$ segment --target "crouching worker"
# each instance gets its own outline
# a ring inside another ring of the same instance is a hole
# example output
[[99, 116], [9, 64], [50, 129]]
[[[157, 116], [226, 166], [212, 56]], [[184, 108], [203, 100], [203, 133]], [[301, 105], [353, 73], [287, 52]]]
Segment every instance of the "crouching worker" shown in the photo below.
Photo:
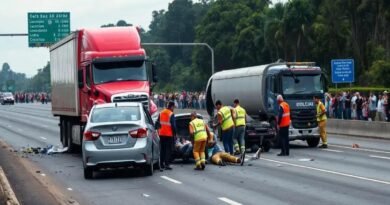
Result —
[[193, 151], [193, 147], [191, 141], [187, 140], [183, 138], [178, 138], [175, 143], [175, 148], [176, 152], [180, 153], [180, 154], [182, 157], [184, 162], [187, 162], [191, 157], [191, 155]]
[[191, 138], [191, 140], [193, 143], [193, 153], [196, 164], [195, 170], [204, 170], [206, 166], [205, 153], [206, 144], [208, 136], [210, 132], [208, 127], [204, 121], [200, 119], [197, 118], [197, 113], [192, 111], [191, 116], [191, 121], [189, 124], [189, 130]]
[[207, 150], [209, 159], [212, 163], [217, 165], [224, 166], [228, 163], [240, 164], [243, 165], [243, 161], [241, 159], [230, 154], [225, 152], [217, 143], [217, 139], [214, 135], [213, 133], [210, 133]]

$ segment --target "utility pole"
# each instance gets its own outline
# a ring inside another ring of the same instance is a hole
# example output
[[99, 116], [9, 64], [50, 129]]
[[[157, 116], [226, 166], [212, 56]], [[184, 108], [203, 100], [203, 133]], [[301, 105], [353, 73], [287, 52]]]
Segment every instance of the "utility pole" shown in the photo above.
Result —
[[205, 46], [210, 50], [211, 54], [211, 74], [214, 74], [215, 70], [214, 57], [214, 51], [212, 47], [206, 43], [142, 43], [142, 45], [147, 46]]

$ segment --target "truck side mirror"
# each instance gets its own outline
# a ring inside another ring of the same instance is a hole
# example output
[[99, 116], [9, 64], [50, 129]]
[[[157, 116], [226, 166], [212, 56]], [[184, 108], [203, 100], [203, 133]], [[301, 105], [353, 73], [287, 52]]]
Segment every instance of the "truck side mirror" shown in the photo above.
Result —
[[83, 76], [83, 70], [79, 70], [78, 73], [78, 88], [80, 89], [84, 87]]
[[157, 72], [156, 71], [156, 67], [154, 63], [152, 63], [152, 82], [157, 83], [158, 81]]
[[322, 73], [321, 78], [321, 82], [323, 86], [324, 90], [324, 92], [328, 92], [328, 87], [329, 81], [327, 77], [324, 73]]

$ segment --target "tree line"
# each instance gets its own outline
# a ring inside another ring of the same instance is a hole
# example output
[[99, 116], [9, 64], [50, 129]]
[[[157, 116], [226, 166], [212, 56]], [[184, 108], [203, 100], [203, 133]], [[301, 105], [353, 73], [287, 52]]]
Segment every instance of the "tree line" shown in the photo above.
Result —
[[[266, 0], [218, 0], [212, 1], [206, 0], [194, 2], [190, 0], [175, 0], [169, 4], [168, 10], [153, 11], [153, 18], [148, 31], [143, 33], [142, 42], [197, 42], [208, 43], [215, 51], [215, 63], [216, 71], [270, 63], [282, 59], [286, 61], [314, 61], [330, 76], [331, 72], [330, 63], [332, 59], [338, 59], [351, 58], [355, 60], [356, 85], [365, 86], [369, 85], [390, 87], [390, 28], [390, 1], [382, 0], [291, 0], [285, 3], [272, 4]], [[199, 47], [192, 48], [186, 47], [147, 47], [149, 55], [157, 62], [160, 80], [157, 89], [167, 91], [183, 89], [196, 90], [204, 89], [211, 72], [211, 60], [210, 53], [207, 48]]]

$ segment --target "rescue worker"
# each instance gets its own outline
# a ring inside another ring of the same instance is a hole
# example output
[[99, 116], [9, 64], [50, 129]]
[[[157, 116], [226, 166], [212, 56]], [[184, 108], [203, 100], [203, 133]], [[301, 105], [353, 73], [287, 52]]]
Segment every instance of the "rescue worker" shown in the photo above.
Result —
[[192, 111], [191, 116], [191, 121], [189, 124], [189, 130], [191, 138], [191, 140], [193, 143], [193, 152], [194, 158], [196, 162], [195, 170], [204, 170], [206, 166], [205, 150], [206, 146], [207, 139], [210, 132], [208, 127], [202, 119], [198, 119], [197, 117], [197, 113]]
[[232, 115], [234, 115], [234, 110], [233, 110], [227, 106], [223, 106], [221, 101], [217, 100], [215, 104], [218, 111], [217, 116], [218, 120], [218, 124], [213, 126], [216, 127], [219, 125], [221, 126], [221, 134], [224, 148], [227, 153], [233, 154], [233, 143], [234, 127], [234, 123]]
[[172, 168], [170, 167], [172, 152], [174, 145], [174, 139], [176, 135], [176, 130], [175, 117], [173, 112], [174, 110], [174, 102], [170, 101], [168, 104], [167, 108], [162, 111], [161, 112], [156, 122], [156, 128], [158, 128], [158, 130], [160, 138], [160, 148], [161, 146], [160, 155], [160, 159], [161, 163], [160, 167], [167, 170], [172, 170]]
[[276, 156], [289, 156], [289, 128], [291, 120], [290, 119], [290, 109], [289, 105], [285, 102], [281, 94], [277, 96], [277, 101], [280, 106], [279, 107], [278, 123], [279, 131], [279, 140], [281, 147], [281, 152]]
[[209, 159], [210, 162], [217, 165], [224, 166], [227, 164], [225, 163], [234, 163], [241, 164], [242, 167], [244, 161], [237, 157], [229, 154], [229, 153], [224, 152], [222, 148], [217, 144], [217, 137], [212, 133], [211, 132], [208, 140], [207, 151]]
[[326, 120], [327, 122], [326, 111], [325, 107], [323, 104], [320, 99], [320, 96], [314, 96], [314, 101], [316, 105], [316, 114], [319, 130], [322, 143], [322, 145], [318, 147], [321, 148], [328, 148], [327, 142], [326, 127]]
[[245, 139], [246, 119], [246, 110], [240, 106], [239, 101], [240, 100], [236, 99], [234, 101], [235, 118], [234, 120], [235, 124], [234, 137], [233, 141], [234, 143], [234, 150], [242, 155], [244, 155], [245, 149]]

